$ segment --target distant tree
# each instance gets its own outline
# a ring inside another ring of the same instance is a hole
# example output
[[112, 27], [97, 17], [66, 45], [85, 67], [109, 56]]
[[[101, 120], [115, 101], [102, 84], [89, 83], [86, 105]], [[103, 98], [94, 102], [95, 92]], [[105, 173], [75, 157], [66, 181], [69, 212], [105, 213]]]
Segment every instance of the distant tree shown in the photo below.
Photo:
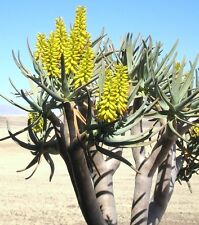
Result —
[[[13, 133], [8, 125], [9, 136], [1, 138], [1, 140], [11, 138], [22, 147], [30, 151], [34, 157], [24, 170], [36, 166], [29, 179], [34, 173], [43, 156], [51, 168], [50, 181], [54, 173], [54, 165], [51, 155], [58, 154], [62, 157], [67, 167], [76, 196], [83, 215], [87, 224], [92, 225], [117, 224], [117, 216], [113, 191], [113, 176], [122, 161], [136, 172], [130, 224], [135, 225], [155, 225], [159, 223], [166, 209], [172, 194], [176, 180], [188, 182], [194, 173], [198, 173], [199, 163], [199, 140], [199, 124], [198, 120], [199, 110], [199, 95], [197, 69], [197, 59], [189, 64], [189, 69], [184, 59], [179, 63], [176, 58], [176, 43], [167, 55], [162, 56], [162, 44], [158, 42], [154, 44], [151, 37], [143, 39], [139, 36], [133, 40], [132, 34], [127, 34], [117, 50], [109, 39], [105, 39], [104, 32], [95, 41], [91, 41], [90, 35], [86, 29], [86, 8], [78, 7], [76, 13], [75, 21], [68, 34], [62, 18], [56, 18], [56, 28], [48, 37], [44, 34], [38, 34], [36, 48], [33, 53], [28, 45], [35, 73], [30, 72], [22, 63], [19, 55], [17, 56], [13, 53], [14, 60], [21, 72], [30, 82], [30, 90], [19, 89], [11, 82], [17, 96], [21, 97], [27, 102], [28, 106], [24, 106], [1, 95], [5, 99], [12, 104], [28, 112], [27, 125], [23, 130]], [[132, 149], [132, 155], [135, 162], [135, 167], [126, 159], [121, 156], [124, 148]], [[18, 138], [18, 134], [28, 131], [28, 138], [26, 142]], [[152, 180], [157, 171], [157, 176], [152, 198], [151, 196]]]

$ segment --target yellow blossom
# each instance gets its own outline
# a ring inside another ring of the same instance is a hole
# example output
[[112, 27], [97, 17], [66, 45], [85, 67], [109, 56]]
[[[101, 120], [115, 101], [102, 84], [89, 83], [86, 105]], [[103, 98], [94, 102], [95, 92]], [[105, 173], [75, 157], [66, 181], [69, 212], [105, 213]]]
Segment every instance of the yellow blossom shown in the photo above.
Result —
[[65, 53], [66, 65], [66, 73], [69, 74], [72, 72], [72, 75], [76, 73], [78, 69], [78, 66], [83, 55], [82, 54], [87, 50], [85, 49], [91, 46], [89, 33], [86, 30], [86, 11], [85, 7], [78, 7], [76, 11], [76, 15], [74, 24], [70, 32], [68, 42]]
[[199, 137], [199, 123], [195, 124], [198, 126], [192, 126], [190, 130], [190, 133], [191, 137], [195, 138]]
[[75, 22], [71, 29], [69, 36], [67, 34], [65, 25], [63, 19], [60, 17], [56, 19], [56, 29], [50, 35], [48, 39], [43, 34], [39, 34], [37, 37], [36, 49], [35, 54], [35, 59], [38, 60], [40, 59], [44, 69], [49, 76], [56, 78], [60, 78], [61, 74], [61, 56], [63, 53], [65, 65], [65, 71], [67, 75], [70, 75], [70, 81], [71, 87], [75, 89], [87, 83], [91, 79], [93, 71], [94, 65], [94, 53], [91, 44], [90, 36], [86, 29], [86, 11], [85, 7], [78, 7], [76, 11]]
[[[43, 118], [40, 118], [38, 122], [32, 127], [32, 130], [36, 133], [42, 132], [43, 130]], [[28, 114], [28, 119], [30, 123], [31, 124], [35, 122], [37, 119], [38, 121], [39, 113], [35, 112], [36, 113], [33, 113], [32, 112]]]
[[61, 54], [64, 54], [65, 51], [67, 46], [67, 41], [68, 37], [67, 36], [66, 27], [64, 21], [61, 17], [60, 17], [56, 19], [56, 25], [55, 36], [57, 45], [57, 49], [59, 57], [60, 58], [61, 58]]
[[89, 47], [88, 46], [82, 55], [82, 58], [79, 63], [77, 72], [74, 74], [73, 81], [74, 82], [73, 85], [75, 89], [87, 83], [91, 78], [93, 72], [94, 66], [94, 61], [93, 63], [94, 58], [94, 54], [91, 48]]
[[177, 62], [175, 64], [175, 69], [178, 73], [181, 67], [181, 63]]
[[41, 33], [40, 32], [37, 36], [36, 50], [34, 54], [35, 59], [38, 60], [41, 58], [42, 60], [43, 53], [44, 53], [47, 46], [47, 42], [45, 34]]
[[120, 64], [116, 65], [114, 73], [111, 69], [106, 70], [106, 76], [104, 84], [102, 96], [97, 104], [97, 115], [99, 119], [99, 120], [109, 122], [114, 121], [126, 111], [128, 95], [129, 84], [128, 80], [127, 67]]
[[60, 71], [59, 64], [60, 58], [59, 60], [60, 55], [58, 49], [58, 45], [57, 40], [55, 34], [55, 32], [51, 32], [49, 38], [47, 42], [47, 45], [45, 49], [44, 48], [45, 52], [43, 54], [44, 68], [48, 73], [49, 76], [56, 77], [60, 77]]
[[127, 67], [122, 65], [123, 64], [118, 64], [117, 66], [116, 64], [115, 74], [115, 78], [114, 76], [115, 81], [116, 97], [117, 101], [116, 103], [117, 107], [117, 111], [119, 115], [122, 115], [126, 110], [128, 99], [129, 83], [128, 78], [128, 74]]

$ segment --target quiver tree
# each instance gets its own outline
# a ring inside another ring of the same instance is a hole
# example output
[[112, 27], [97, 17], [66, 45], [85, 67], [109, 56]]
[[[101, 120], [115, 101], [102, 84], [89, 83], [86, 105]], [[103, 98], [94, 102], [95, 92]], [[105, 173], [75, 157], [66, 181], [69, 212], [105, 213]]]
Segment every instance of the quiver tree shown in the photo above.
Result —
[[[162, 46], [159, 42], [154, 45], [150, 36], [145, 40], [138, 36], [134, 41], [131, 34], [126, 35], [119, 49], [115, 49], [110, 40], [106, 40], [103, 32], [93, 43], [89, 34], [86, 29], [85, 7], [78, 7], [74, 24], [68, 34], [62, 17], [56, 20], [56, 28], [48, 37], [44, 34], [38, 34], [37, 38], [36, 49], [32, 52], [29, 45], [28, 46], [35, 73], [30, 72], [22, 63], [18, 53], [18, 57], [13, 53], [14, 60], [21, 72], [30, 82], [30, 90], [20, 90], [10, 81], [17, 95], [25, 100], [28, 107], [0, 95], [10, 103], [28, 112], [27, 127], [13, 134], [8, 125], [9, 135], [0, 140], [11, 138], [22, 147], [32, 152], [33, 159], [24, 170], [36, 166], [30, 177], [34, 174], [40, 162], [41, 157], [45, 158], [51, 169], [50, 181], [54, 173], [54, 165], [51, 155], [58, 154], [62, 157], [66, 165], [81, 211], [88, 225], [117, 224], [117, 217], [113, 189], [113, 176], [122, 161], [136, 172], [131, 215], [131, 225], [159, 224], [171, 197], [176, 180], [188, 182], [192, 175], [198, 171], [198, 115], [199, 95], [196, 66], [197, 59], [187, 67], [184, 58], [180, 64], [177, 60], [176, 43], [168, 54], [162, 57]], [[121, 156], [124, 148], [131, 149], [133, 158], [135, 162], [134, 166], [126, 159]], [[28, 131], [28, 141], [24, 142], [18, 138], [18, 134]], [[157, 171], [157, 175], [155, 187], [151, 197], [152, 179]]]

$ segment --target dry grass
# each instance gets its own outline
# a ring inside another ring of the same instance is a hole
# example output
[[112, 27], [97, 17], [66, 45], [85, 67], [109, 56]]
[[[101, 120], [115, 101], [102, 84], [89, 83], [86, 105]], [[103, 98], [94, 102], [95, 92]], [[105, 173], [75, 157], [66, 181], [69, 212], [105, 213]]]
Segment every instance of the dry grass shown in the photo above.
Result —
[[[23, 150], [10, 140], [0, 143], [0, 189], [1, 193], [0, 198], [0, 225], [81, 225], [85, 224], [83, 219], [74, 194], [65, 165], [61, 158], [58, 156], [53, 157], [55, 162], [56, 167], [55, 176], [50, 184], [48, 180], [49, 174], [49, 169], [47, 163], [43, 161], [34, 176], [29, 180], [23, 179], [29, 175], [31, 171], [16, 174], [16, 170], [24, 168], [31, 159], [32, 155], [27, 150]], [[198, 205], [199, 199], [199, 178], [195, 176], [192, 181], [192, 186], [193, 192], [191, 195], [185, 183], [183, 186], [176, 184], [175, 191], [161, 225], [199, 225], [199, 209]], [[127, 166], [121, 165], [115, 176], [114, 182], [115, 188], [115, 194], [118, 212], [119, 222], [120, 225], [129, 224], [130, 211], [133, 187], [134, 172], [130, 170]], [[25, 121], [23, 117], [9, 117], [9, 120], [12, 125], [11, 127], [16, 130], [22, 128]], [[6, 135], [5, 122], [5, 118], [0, 117], [0, 137]], [[127, 152], [125, 154], [129, 155], [131, 153]]]

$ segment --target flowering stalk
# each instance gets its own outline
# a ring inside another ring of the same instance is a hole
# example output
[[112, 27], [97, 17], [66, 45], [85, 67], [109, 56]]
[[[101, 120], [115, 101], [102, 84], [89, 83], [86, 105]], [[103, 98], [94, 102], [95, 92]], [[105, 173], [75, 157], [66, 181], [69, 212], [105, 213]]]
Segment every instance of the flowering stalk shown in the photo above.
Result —
[[28, 118], [28, 119], [31, 125], [32, 124], [37, 120], [38, 120], [38, 121], [32, 128], [32, 132], [33, 131], [36, 133], [41, 133], [43, 131], [43, 127], [44, 123], [43, 118], [40, 118], [39, 121], [38, 119], [39, 115], [39, 113], [37, 112], [31, 113], [33, 112], [29, 113]]
[[56, 20], [56, 30], [52, 32], [47, 40], [44, 34], [38, 34], [35, 55], [35, 59], [37, 60], [41, 59], [42, 64], [44, 69], [50, 77], [59, 78], [61, 77], [61, 55], [63, 54], [64, 58], [65, 70], [66, 74], [71, 76], [70, 84], [72, 88], [75, 89], [87, 83], [91, 78], [93, 72], [94, 66], [94, 53], [92, 49], [91, 44], [90, 36], [86, 29], [86, 9], [83, 7], [78, 7], [76, 12], [76, 16], [74, 24], [68, 37], [63, 19], [59, 17]]
[[117, 64], [115, 68], [115, 73], [110, 69], [106, 69], [106, 76], [104, 84], [103, 91], [102, 95], [97, 105], [98, 115], [99, 120], [107, 122], [111, 122], [116, 120], [118, 117], [123, 115], [126, 110], [127, 105], [128, 93], [129, 85], [128, 78], [127, 67], [122, 65], [123, 64]]
[[190, 129], [190, 136], [193, 138], [195, 138], [199, 137], [199, 126], [198, 128], [199, 124], [195, 124], [198, 126], [192, 126]]
[[65, 56], [66, 62], [65, 60], [66, 73], [68, 74], [72, 73], [73, 77], [73, 81], [72, 85], [75, 89], [88, 82], [91, 78], [94, 66], [94, 53], [91, 46], [90, 36], [89, 34], [86, 30], [86, 9], [83, 7], [78, 7], [76, 12], [76, 16], [73, 28], [71, 30], [69, 38], [67, 48], [66, 46]]

